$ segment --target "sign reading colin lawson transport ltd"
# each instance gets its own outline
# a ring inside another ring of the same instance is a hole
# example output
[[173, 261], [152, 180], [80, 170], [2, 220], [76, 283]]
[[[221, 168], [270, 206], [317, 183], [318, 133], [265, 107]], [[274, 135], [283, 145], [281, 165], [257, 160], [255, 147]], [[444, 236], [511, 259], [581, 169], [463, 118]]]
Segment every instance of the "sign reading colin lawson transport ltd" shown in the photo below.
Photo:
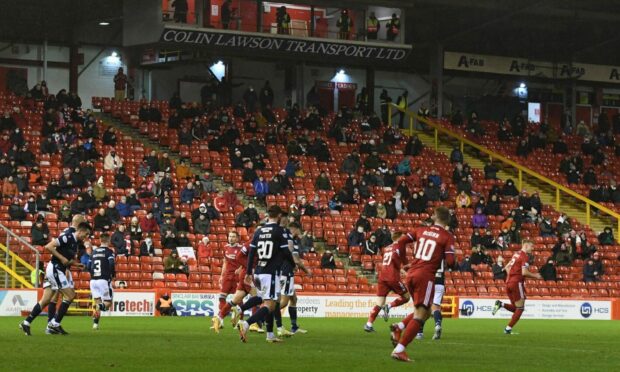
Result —
[[350, 58], [372, 61], [400, 61], [405, 59], [412, 50], [409, 46], [397, 46], [391, 47], [374, 44], [323, 41], [315, 39], [300, 39], [266, 36], [250, 33], [235, 33], [204, 30], [193, 30], [165, 28], [160, 39], [163, 42], [200, 46], [206, 46], [228, 48], [243, 50], [247, 49], [290, 53], [302, 55], [309, 55]]

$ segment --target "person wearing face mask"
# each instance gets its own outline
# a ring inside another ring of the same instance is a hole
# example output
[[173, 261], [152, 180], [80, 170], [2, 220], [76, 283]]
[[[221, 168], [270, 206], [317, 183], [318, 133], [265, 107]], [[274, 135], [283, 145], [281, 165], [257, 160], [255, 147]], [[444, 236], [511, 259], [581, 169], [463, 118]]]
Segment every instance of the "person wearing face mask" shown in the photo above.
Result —
[[361, 246], [363, 245], [365, 241], [364, 228], [363, 226], [357, 226], [356, 228], [351, 231], [348, 237], [348, 245], [351, 246]]
[[493, 277], [496, 280], [505, 280], [507, 276], [505, 269], [503, 256], [498, 254], [497, 261], [492, 267]]
[[140, 256], [148, 256], [153, 257], [155, 252], [155, 249], [154, 244], [150, 235], [147, 235], [147, 236], [140, 246]]

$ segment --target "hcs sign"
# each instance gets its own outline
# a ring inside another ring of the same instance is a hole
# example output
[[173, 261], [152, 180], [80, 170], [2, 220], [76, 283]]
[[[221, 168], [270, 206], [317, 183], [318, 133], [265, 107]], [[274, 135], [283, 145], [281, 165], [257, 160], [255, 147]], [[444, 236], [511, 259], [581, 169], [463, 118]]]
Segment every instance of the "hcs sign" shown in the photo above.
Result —
[[174, 308], [175, 307], [178, 316], [204, 316], [211, 317], [216, 313], [218, 301], [217, 294], [199, 293], [172, 293], [171, 297]]

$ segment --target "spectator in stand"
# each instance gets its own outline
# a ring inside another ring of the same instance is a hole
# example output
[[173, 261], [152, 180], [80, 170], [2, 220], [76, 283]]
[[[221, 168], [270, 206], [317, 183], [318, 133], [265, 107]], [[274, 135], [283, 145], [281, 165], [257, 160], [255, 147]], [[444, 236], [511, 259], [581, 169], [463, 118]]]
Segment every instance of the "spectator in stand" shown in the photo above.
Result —
[[359, 170], [361, 166], [361, 161], [359, 156], [357, 152], [355, 151], [354, 151], [346, 157], [343, 162], [341, 169], [344, 173], [351, 174], [356, 174]]
[[552, 237], [556, 235], [556, 232], [552, 225], [550, 220], [547, 218], [543, 218], [539, 224], [539, 228], [540, 236], [543, 237]]
[[182, 262], [182, 261], [179, 257], [178, 253], [175, 248], [170, 255], [165, 259], [164, 264], [164, 272], [167, 273], [181, 274], [185, 274], [189, 275], [189, 268], [186, 263]]
[[274, 98], [274, 94], [273, 90], [270, 85], [270, 82], [267, 80], [261, 90], [259, 95], [259, 99], [261, 107], [261, 110], [265, 111], [264, 110], [273, 106]]
[[97, 182], [93, 188], [93, 194], [97, 203], [99, 203], [103, 202], [107, 200], [107, 191], [104, 186], [103, 181], [103, 177], [101, 177]]
[[539, 272], [544, 280], [547, 281], [557, 281], [557, 274], [555, 266], [554, 260], [550, 258], [547, 261], [539, 270]]
[[[231, 186], [229, 187], [228, 187], [227, 191], [223, 193], [223, 197], [225, 201], [225, 207], [227, 210], [234, 211], [235, 208], [239, 205], [240, 205], [237, 195], [234, 190], [232, 186]], [[217, 209], [221, 211], [223, 210]]]
[[464, 192], [466, 191], [462, 191], [457, 195], [456, 200], [456, 207], [459, 208], [468, 208], [471, 204], [471, 198]]
[[491, 265], [493, 264], [492, 260], [490, 256], [486, 254], [486, 250], [485, 249], [482, 245], [479, 245], [472, 248], [472, 254], [470, 259], [471, 265], [475, 265], [484, 264]]
[[583, 281], [586, 282], [596, 282], [601, 280], [600, 275], [601, 277], [602, 273], [598, 271], [593, 258], [588, 258], [584, 264], [583, 269]]
[[119, 156], [118, 156], [116, 152], [113, 148], [106, 156], [104, 160], [104, 169], [107, 170], [113, 170], [115, 171], [123, 167], [123, 159]]
[[336, 269], [336, 265], [334, 257], [332, 251], [326, 249], [321, 258], [321, 268], [324, 269]]
[[573, 260], [571, 250], [570, 243], [565, 241], [559, 241], [554, 248], [555, 254], [554, 252], [553, 258], [558, 266], [571, 266]]
[[249, 182], [253, 183], [254, 181], [258, 179], [258, 175], [255, 169], [254, 168], [254, 164], [250, 161], [249, 161], [245, 163], [243, 170], [242, 177], [242, 181], [245, 182]]
[[475, 213], [472, 217], [472, 227], [475, 228], [487, 228], [489, 224], [488, 221], [487, 217], [483, 212], [482, 208], [477, 208]]
[[141, 218], [140, 221], [140, 227], [143, 233], [153, 233], [158, 232], [159, 229], [158, 224], [153, 215], [153, 211], [149, 211], [146, 216]]
[[256, 198], [262, 201], [264, 201], [266, 197], [269, 193], [269, 183], [263, 178], [262, 174], [259, 178], [254, 181], [253, 186]]
[[338, 38], [344, 40], [349, 40], [351, 31], [353, 28], [353, 22], [348, 13], [348, 9], [342, 9], [339, 19], [337, 21], [336, 26], [339, 30]]
[[519, 196], [519, 193], [512, 180], [513, 179], [507, 179], [502, 189], [502, 196], [512, 199], [513, 199]]
[[171, 217], [169, 216], [164, 218], [164, 223], [160, 225], [160, 226], [159, 230], [161, 235], [165, 235], [168, 230], [173, 232], [173, 234], [177, 235], [178, 231], [171, 221]]
[[320, 190], [326, 191], [330, 191], [332, 188], [330, 180], [325, 171], [322, 171], [315, 181], [315, 190], [319, 191]]
[[212, 256], [212, 252], [210, 247], [209, 244], [209, 238], [205, 235], [201, 240], [197, 247], [196, 252], [196, 257], [199, 261], [201, 260], [210, 258]]
[[[174, 226], [177, 232], [189, 232], [190, 230], [190, 224], [185, 212], [183, 211], [182, 210], [179, 217], [175, 219], [175, 223]], [[198, 216], [197, 219], [200, 219], [200, 216]], [[208, 214], [204, 217], [208, 217]], [[193, 217], [192, 220], [194, 220]]]
[[187, 0], [174, 0], [171, 5], [174, 9], [174, 13], [173, 18], [176, 23], [187, 23], [187, 21], [188, 5]]
[[181, 200], [181, 203], [191, 204], [196, 197], [197, 197], [196, 192], [194, 188], [194, 184], [192, 182], [188, 182], [185, 187], [181, 192], [180, 196]]
[[110, 242], [112, 247], [117, 252], [127, 246], [125, 241], [127, 234], [125, 225], [121, 224], [120, 224], [111, 236]]
[[166, 172], [168, 176], [170, 171], [171, 173], [172, 163], [167, 152], [164, 152], [161, 158], [158, 158], [158, 171], [162, 172]]
[[217, 192], [217, 189], [214, 184], [210, 174], [209, 172], [205, 172], [199, 179], [200, 183], [201, 183], [203, 192], [210, 193]]
[[104, 232], [110, 231], [112, 226], [112, 222], [109, 217], [109, 216], [106, 215], [106, 211], [104, 208], [100, 208], [97, 215], [95, 216], [94, 221], [94, 229], [95, 231]]
[[33, 216], [38, 213], [38, 211], [36, 201], [34, 195], [29, 195], [24, 207], [24, 211], [32, 216]]
[[364, 249], [362, 253], [366, 255], [375, 255], [380, 252], [380, 248], [377, 243], [377, 238], [373, 233], [368, 240], [364, 243], [363, 247]]
[[497, 179], [497, 173], [500, 169], [494, 164], [492, 160], [491, 160], [486, 164], [484, 168], [485, 179]]
[[598, 235], [598, 239], [599, 243], [600, 244], [604, 246], [610, 245], [614, 245], [615, 244], [615, 240], [612, 229], [611, 227], [605, 227], [603, 232], [602, 232]]
[[117, 211], [119, 216], [125, 218], [123, 217], [127, 217], [132, 216], [133, 212], [127, 202], [127, 197], [125, 196], [121, 196], [121, 200], [120, 201], [116, 206]]
[[18, 190], [17, 186], [14, 182], [14, 180], [12, 176], [8, 176], [10, 177], [5, 177], [4, 181], [2, 185], [2, 196], [5, 198], [13, 198], [17, 196], [18, 194]]
[[493, 279], [496, 280], [505, 280], [507, 276], [507, 274], [504, 265], [504, 260], [502, 254], [498, 255], [496, 263], [492, 265]]
[[461, 262], [460, 263], [458, 268], [460, 272], [473, 272], [473, 270], [471, 266], [472, 264], [470, 260], [470, 256], [465, 256]]
[[208, 235], [210, 231], [210, 224], [211, 226], [210, 220], [207, 219], [205, 214], [200, 214], [198, 219], [194, 220], [193, 221], [194, 225], [194, 229], [193, 230], [194, 234]]
[[386, 36], [388, 41], [395, 41], [396, 38], [399, 34], [401, 25], [400, 24], [400, 20], [396, 14], [397, 13], [393, 13], [391, 19], [387, 22], [386, 27]]
[[118, 210], [116, 208], [116, 203], [112, 200], [110, 200], [105, 211], [106, 216], [109, 218], [112, 224], [117, 224], [121, 221], [121, 217]]
[[453, 147], [453, 148], [450, 155], [450, 162], [453, 163], [461, 163], [461, 165], [464, 161], [463, 153], [461, 151], [458, 147]]
[[122, 66], [120, 67], [117, 73], [114, 77], [114, 96], [116, 101], [121, 101], [125, 99], [125, 92], [128, 81], [128, 77], [124, 74]]
[[248, 228], [253, 226], [256, 222], [252, 219], [251, 213], [246, 209], [239, 214], [237, 216], [235, 220], [236, 226], [244, 227]]
[[152, 238], [149, 233], [141, 244], [140, 247], [140, 256], [148, 256], [153, 257], [155, 253], [155, 249], [154, 244], [152, 240]]
[[348, 236], [348, 240], [347, 241], [349, 246], [361, 246], [363, 245], [365, 241], [364, 228], [363, 226], [355, 226], [351, 231]]
[[[138, 217], [133, 216], [130, 222], [129, 229], [129, 233], [132, 241], [133, 240], [138, 241], [142, 240], [142, 228], [139, 221]], [[124, 233], [124, 228], [123, 231]]]
[[42, 245], [40, 246], [46, 245], [49, 241], [49, 229], [47, 225], [42, 218], [38, 218], [31, 228], [31, 239], [33, 245]]

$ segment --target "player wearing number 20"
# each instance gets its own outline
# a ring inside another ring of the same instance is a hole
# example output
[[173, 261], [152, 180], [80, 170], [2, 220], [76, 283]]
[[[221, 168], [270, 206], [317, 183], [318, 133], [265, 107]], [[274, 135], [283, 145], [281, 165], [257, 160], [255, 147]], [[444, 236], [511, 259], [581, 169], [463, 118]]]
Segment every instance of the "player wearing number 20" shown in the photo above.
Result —
[[[249, 285], [254, 281], [257, 287], [257, 296], [246, 301], [259, 306], [261, 302], [265, 304], [246, 321], [239, 322], [238, 327], [241, 340], [246, 343], [246, 334], [251, 324], [263, 321], [267, 322], [267, 342], [278, 342], [282, 341], [273, 335], [273, 326], [274, 320], [273, 313], [276, 308], [276, 303], [279, 299], [280, 291], [280, 277], [282, 265], [286, 261], [294, 268], [296, 264], [292, 255], [293, 243], [287, 230], [279, 225], [282, 210], [276, 204], [268, 209], [268, 220], [266, 224], [257, 229], [250, 244], [250, 249], [248, 254], [247, 273], [244, 282]], [[253, 265], [255, 256], [259, 256], [254, 270]]]
[[[394, 243], [384, 248], [383, 255], [382, 268], [378, 276], [377, 291], [377, 303], [371, 311], [367, 322], [364, 328], [365, 332], [375, 332], [372, 325], [380, 311], [383, 309], [383, 317], [386, 322], [389, 317], [389, 310], [394, 307], [400, 306], [408, 302], [410, 297], [406, 287], [400, 279], [401, 271], [407, 268], [408, 264], [406, 254], [406, 249], [404, 241], [398, 241], [403, 234], [399, 232], [395, 232], [391, 235]], [[386, 298], [390, 291], [400, 296], [389, 304], [386, 304]]]
[[414, 242], [414, 256], [410, 264], [406, 279], [407, 288], [412, 297], [415, 310], [400, 323], [392, 325], [392, 341], [395, 346], [392, 356], [395, 360], [410, 361], [405, 351], [406, 346], [410, 343], [419, 331], [425, 320], [429, 318], [430, 314], [429, 308], [433, 299], [435, 275], [443, 260], [445, 260], [446, 267], [452, 267], [455, 261], [454, 254], [454, 237], [447, 229], [450, 217], [448, 209], [444, 207], [437, 207], [432, 217], [434, 222], [432, 226], [418, 228], [400, 238], [398, 243], [403, 245]]

